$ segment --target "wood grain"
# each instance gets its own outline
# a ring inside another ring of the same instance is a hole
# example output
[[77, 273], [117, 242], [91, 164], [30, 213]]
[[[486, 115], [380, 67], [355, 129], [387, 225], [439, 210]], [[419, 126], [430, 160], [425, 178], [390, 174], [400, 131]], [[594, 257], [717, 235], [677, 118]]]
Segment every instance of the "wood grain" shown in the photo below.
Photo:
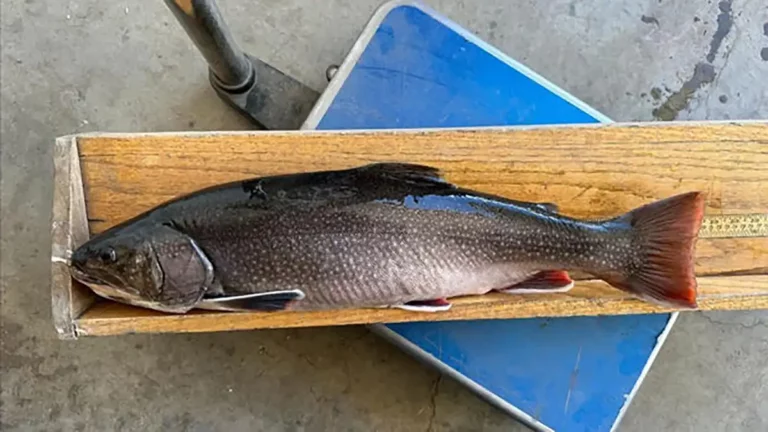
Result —
[[[89, 218], [101, 219], [91, 225], [95, 232], [180, 194], [214, 184], [256, 176], [312, 170], [345, 168], [378, 161], [403, 161], [435, 165], [443, 170], [447, 179], [468, 187], [521, 200], [557, 202], [564, 214], [587, 218], [612, 216], [657, 199], [692, 190], [707, 191], [709, 214], [768, 212], [768, 134], [765, 123], [746, 124], [665, 125], [567, 127], [415, 132], [401, 131], [341, 133], [313, 132], [123, 136], [83, 137], [79, 141], [84, 173]], [[714, 275], [736, 270], [745, 271], [759, 266], [768, 253], [768, 243], [763, 239], [701, 239], [698, 245], [697, 274]]]
[[60, 338], [69, 339], [76, 337], [74, 320], [94, 302], [95, 296], [90, 290], [78, 284], [73, 284], [66, 262], [75, 246], [84, 242], [89, 238], [79, 157], [74, 137], [63, 137], [56, 140], [54, 151], [54, 187], [52, 213], [52, 282], [51, 286], [52, 302], [52, 313], [54, 324]]
[[[427, 164], [441, 168], [447, 179], [460, 185], [521, 200], [556, 202], [564, 214], [586, 218], [610, 217], [655, 200], [691, 190], [704, 190], [708, 195], [707, 214], [768, 213], [768, 122], [708, 122], [704, 123], [655, 123], [444, 130], [247, 132], [238, 133], [126, 134], [89, 135], [77, 137], [90, 230], [95, 233], [172, 198], [213, 184], [259, 176], [304, 171], [346, 168], [373, 162], [396, 161]], [[197, 313], [184, 317], [167, 317], [122, 306], [98, 303], [77, 321], [78, 331], [88, 335], [114, 331], [184, 331], [185, 325], [199, 329], [276, 327], [395, 321], [406, 319], [454, 319], [637, 313], [656, 310], [613, 289], [599, 288], [603, 282], [583, 281], [568, 296], [530, 297], [481, 297], [463, 300], [450, 314], [424, 318], [393, 310], [319, 313], [283, 315]], [[702, 279], [702, 308], [718, 309], [768, 307], [768, 286], [765, 276], [768, 265], [768, 238], [699, 239], [697, 246], [696, 275], [724, 277]]]

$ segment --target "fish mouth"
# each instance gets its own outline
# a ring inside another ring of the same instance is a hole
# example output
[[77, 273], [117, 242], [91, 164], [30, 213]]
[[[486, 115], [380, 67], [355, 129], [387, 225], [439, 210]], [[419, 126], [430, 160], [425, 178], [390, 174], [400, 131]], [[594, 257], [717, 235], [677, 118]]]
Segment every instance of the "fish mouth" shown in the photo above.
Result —
[[92, 290], [98, 295], [111, 300], [119, 301], [123, 301], [128, 298], [128, 293], [122, 292], [105, 281], [93, 276], [74, 265], [71, 268], [71, 273], [74, 279], [90, 288]]
[[76, 263], [69, 268], [73, 278], [79, 282], [87, 286], [101, 296], [112, 300], [119, 301], [129, 300], [134, 301], [134, 299], [140, 298], [140, 293], [135, 289], [128, 287], [118, 288], [111, 283], [103, 279], [96, 277], [80, 268]]
[[77, 280], [85, 284], [94, 284], [107, 285], [104, 281], [97, 278], [88, 273], [82, 269], [74, 262], [70, 267], [70, 271], [73, 277]]

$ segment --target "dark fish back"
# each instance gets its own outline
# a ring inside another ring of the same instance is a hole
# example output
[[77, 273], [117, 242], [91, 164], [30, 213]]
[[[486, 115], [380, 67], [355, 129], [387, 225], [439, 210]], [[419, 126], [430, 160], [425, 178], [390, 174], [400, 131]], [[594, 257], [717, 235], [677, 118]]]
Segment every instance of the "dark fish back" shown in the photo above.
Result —
[[563, 266], [562, 250], [575, 250], [572, 234], [585, 231], [585, 227], [562, 218], [550, 207], [476, 194], [430, 177], [411, 176], [404, 181], [399, 175], [355, 172], [346, 175], [316, 179], [313, 185], [295, 185], [294, 190], [279, 189], [277, 183], [261, 182], [259, 199], [276, 201], [276, 207], [255, 208], [246, 202], [206, 208], [207, 217], [215, 217], [215, 223], [195, 223], [195, 216], [179, 226], [194, 238], [216, 267], [216, 282], [229, 294], [297, 289], [303, 289], [308, 294], [299, 307], [352, 305], [363, 306], [484, 292], [516, 283], [538, 268]]

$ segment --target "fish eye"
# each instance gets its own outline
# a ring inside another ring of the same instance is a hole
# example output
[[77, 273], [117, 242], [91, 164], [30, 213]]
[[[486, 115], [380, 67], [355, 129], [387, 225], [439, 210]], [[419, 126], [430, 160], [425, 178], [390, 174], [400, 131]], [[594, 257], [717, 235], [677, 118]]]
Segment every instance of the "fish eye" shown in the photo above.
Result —
[[108, 249], [101, 251], [100, 255], [99, 256], [100, 260], [105, 263], [113, 263], [117, 261], [117, 256], [116, 251], [112, 248], [108, 248]]

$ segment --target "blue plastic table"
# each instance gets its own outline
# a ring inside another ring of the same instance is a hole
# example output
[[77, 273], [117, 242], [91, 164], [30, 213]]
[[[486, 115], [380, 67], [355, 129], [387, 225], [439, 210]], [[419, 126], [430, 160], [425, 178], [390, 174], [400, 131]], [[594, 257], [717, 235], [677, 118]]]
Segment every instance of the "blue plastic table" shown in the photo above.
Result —
[[[385, 4], [375, 14], [304, 124], [304, 129], [360, 129], [452, 127], [607, 122], [611, 120], [423, 5], [399, 1]], [[630, 316], [408, 323], [372, 326], [373, 330], [422, 360], [463, 383], [489, 401], [536, 429], [564, 431], [607, 431], [615, 428], [674, 322], [676, 314]]]

